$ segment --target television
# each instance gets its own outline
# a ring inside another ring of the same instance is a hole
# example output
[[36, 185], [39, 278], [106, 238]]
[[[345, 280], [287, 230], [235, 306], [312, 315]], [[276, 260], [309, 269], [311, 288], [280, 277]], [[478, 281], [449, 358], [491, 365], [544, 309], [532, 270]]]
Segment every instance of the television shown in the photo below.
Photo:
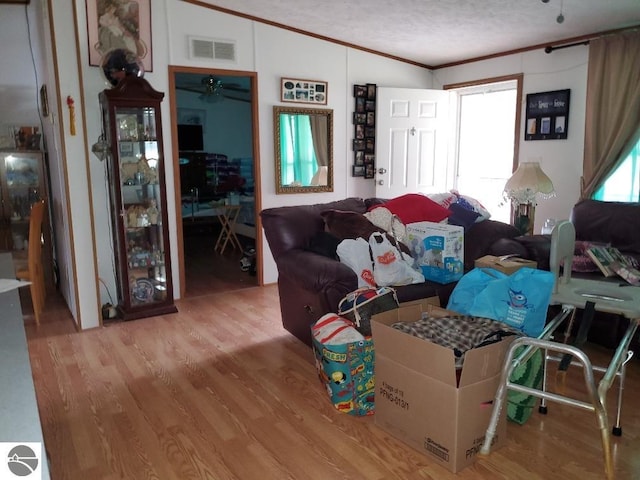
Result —
[[178, 146], [180, 151], [200, 151], [204, 150], [203, 135], [203, 130], [202, 125], [192, 124], [178, 124]]

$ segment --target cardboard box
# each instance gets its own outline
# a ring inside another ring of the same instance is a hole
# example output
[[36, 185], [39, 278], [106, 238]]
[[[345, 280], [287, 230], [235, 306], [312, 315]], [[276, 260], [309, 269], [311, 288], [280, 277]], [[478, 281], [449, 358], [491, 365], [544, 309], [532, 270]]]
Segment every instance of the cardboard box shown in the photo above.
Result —
[[509, 275], [524, 267], [537, 268], [537, 262], [517, 257], [500, 257], [489, 255], [487, 255], [475, 260], [475, 267], [488, 268], [492, 268]]
[[417, 222], [406, 225], [407, 244], [411, 250], [411, 254], [421, 268], [425, 279], [444, 284], [456, 281], [462, 277], [464, 268], [464, 231], [463, 227], [452, 225], [430, 222]]
[[[505, 353], [513, 338], [467, 351], [458, 384], [454, 354], [452, 350], [394, 329], [390, 325], [398, 321], [415, 321], [421, 318], [422, 311], [431, 311], [435, 313], [447, 313], [442, 308], [425, 305], [404, 306], [372, 317], [373, 338], [376, 351], [375, 374], [376, 378], [375, 401], [376, 405], [375, 424], [432, 458], [454, 473], [473, 463], [481, 448], [492, 411]], [[501, 447], [506, 442], [506, 404], [502, 411], [491, 450]]]

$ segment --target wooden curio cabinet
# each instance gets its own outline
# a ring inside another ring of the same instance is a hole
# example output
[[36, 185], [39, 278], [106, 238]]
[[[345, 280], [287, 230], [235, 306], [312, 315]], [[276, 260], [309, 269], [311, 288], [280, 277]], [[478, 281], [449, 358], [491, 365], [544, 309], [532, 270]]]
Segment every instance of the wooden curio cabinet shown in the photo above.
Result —
[[147, 81], [131, 74], [121, 80], [114, 88], [101, 91], [100, 98], [105, 133], [110, 153], [107, 158], [110, 194], [119, 307], [125, 320], [140, 318], [176, 312], [173, 296], [166, 204], [166, 189], [160, 106], [164, 94], [153, 89]]

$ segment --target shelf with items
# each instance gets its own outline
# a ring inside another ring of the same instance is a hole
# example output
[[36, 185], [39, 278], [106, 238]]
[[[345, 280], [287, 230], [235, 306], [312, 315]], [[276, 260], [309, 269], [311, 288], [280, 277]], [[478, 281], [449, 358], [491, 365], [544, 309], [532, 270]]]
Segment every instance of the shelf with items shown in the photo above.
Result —
[[115, 250], [119, 308], [125, 320], [177, 312], [173, 302], [168, 232], [167, 228], [166, 197], [160, 113], [160, 104], [163, 94], [154, 90], [146, 80], [136, 77], [126, 77], [115, 88], [103, 91], [100, 96], [105, 128], [111, 150], [108, 167]]
[[[48, 200], [46, 176], [45, 153], [40, 151], [9, 150], [0, 152], [0, 250], [7, 250], [12, 251], [14, 262], [17, 266], [26, 263], [31, 208], [33, 204], [43, 199]], [[42, 232], [43, 245], [42, 262], [46, 288], [54, 289], [53, 254], [49, 216], [45, 214], [43, 219]]]

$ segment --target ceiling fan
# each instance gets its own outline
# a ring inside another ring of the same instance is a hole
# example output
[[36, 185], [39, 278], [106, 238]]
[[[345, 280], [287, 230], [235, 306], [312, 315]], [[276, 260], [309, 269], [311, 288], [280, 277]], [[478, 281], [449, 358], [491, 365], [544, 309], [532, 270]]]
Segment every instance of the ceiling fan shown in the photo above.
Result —
[[208, 75], [200, 78], [187, 78], [177, 79], [176, 88], [200, 94], [198, 98], [202, 101], [208, 103], [217, 103], [222, 101], [226, 98], [242, 101], [250, 101], [249, 88], [243, 88], [239, 83], [228, 83], [219, 78], [217, 78], [212, 75]]

